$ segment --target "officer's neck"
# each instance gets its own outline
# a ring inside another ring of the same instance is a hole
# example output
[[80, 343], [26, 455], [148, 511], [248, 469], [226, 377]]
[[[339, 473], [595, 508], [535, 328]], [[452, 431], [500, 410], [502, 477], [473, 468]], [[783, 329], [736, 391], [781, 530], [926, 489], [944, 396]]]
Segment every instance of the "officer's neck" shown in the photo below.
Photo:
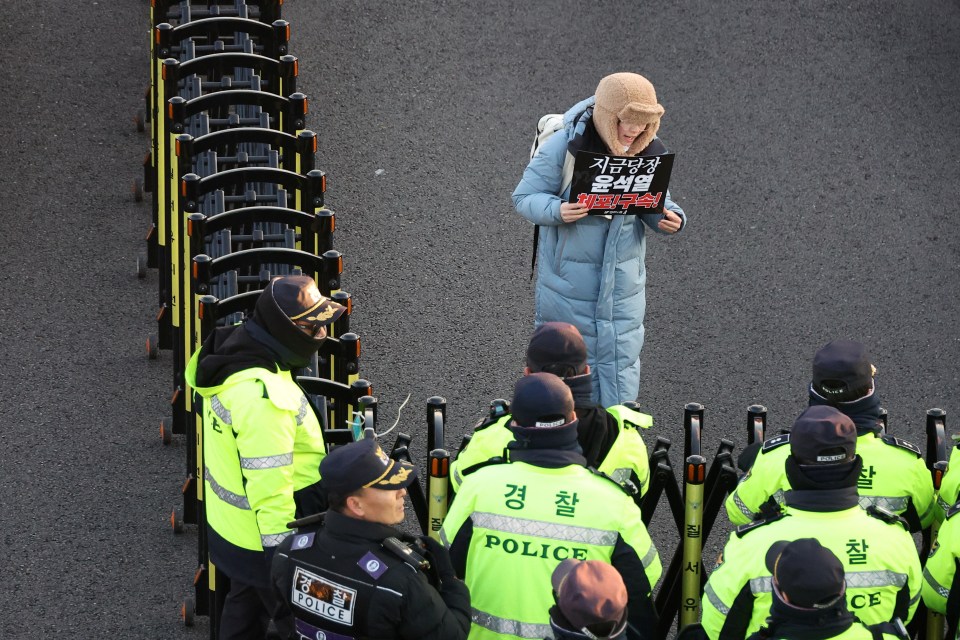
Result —
[[768, 626], [773, 628], [776, 637], [800, 640], [823, 640], [837, 636], [851, 627], [855, 621], [854, 617], [847, 608], [845, 599], [841, 598], [831, 606], [820, 609], [804, 609], [787, 604], [774, 594]]
[[587, 373], [581, 375], [563, 378], [563, 381], [570, 389], [574, 399], [574, 403], [576, 408], [596, 406], [596, 402], [592, 400], [592, 389], [591, 374]]
[[348, 537], [359, 537], [374, 540], [381, 540], [387, 537], [397, 535], [397, 528], [382, 523], [365, 520], [341, 513], [330, 509], [327, 514], [323, 525], [331, 535], [338, 535]]
[[785, 465], [786, 474], [792, 489], [785, 494], [785, 501], [788, 506], [807, 511], [824, 512], [840, 511], [858, 506], [857, 480], [862, 466], [862, 460], [858, 455], [855, 461], [842, 465], [830, 465], [831, 468], [799, 465], [792, 456], [788, 456]]

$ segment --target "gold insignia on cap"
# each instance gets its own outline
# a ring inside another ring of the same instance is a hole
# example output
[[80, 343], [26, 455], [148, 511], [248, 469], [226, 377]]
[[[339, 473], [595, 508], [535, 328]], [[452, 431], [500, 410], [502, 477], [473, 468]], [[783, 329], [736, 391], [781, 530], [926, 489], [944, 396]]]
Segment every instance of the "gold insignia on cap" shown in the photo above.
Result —
[[411, 469], [407, 468], [401, 466], [398, 471], [397, 474], [390, 478], [385, 479], [379, 484], [384, 485], [396, 485], [400, 484], [406, 480], [411, 473]]
[[377, 446], [375, 452], [375, 453], [383, 463], [385, 465], [390, 465], [390, 459], [383, 451], [378, 444]]
[[307, 317], [306, 319], [311, 321], [318, 322], [326, 321], [332, 317], [336, 311], [336, 307], [331, 305], [319, 313], [313, 316]]

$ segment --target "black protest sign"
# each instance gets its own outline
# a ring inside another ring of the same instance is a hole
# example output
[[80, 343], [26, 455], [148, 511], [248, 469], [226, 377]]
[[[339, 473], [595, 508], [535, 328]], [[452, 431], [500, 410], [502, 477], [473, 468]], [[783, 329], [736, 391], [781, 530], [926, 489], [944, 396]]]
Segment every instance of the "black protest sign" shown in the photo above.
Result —
[[590, 215], [662, 213], [675, 154], [671, 153], [654, 156], [615, 156], [579, 151], [576, 155], [569, 202], [586, 205], [590, 210]]

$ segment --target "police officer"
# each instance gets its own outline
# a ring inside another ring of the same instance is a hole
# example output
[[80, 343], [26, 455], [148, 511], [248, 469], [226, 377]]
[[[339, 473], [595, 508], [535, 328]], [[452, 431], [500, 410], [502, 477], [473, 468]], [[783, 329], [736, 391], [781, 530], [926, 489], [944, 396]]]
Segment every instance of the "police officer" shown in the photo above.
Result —
[[951, 508], [960, 498], [960, 439], [954, 436], [955, 443], [951, 450], [948, 462], [948, 468], [942, 479], [940, 489], [937, 498], [937, 504], [936, 517], [938, 521], [943, 521], [945, 514], [949, 512]]
[[550, 621], [554, 640], [621, 640], [626, 637], [627, 623], [627, 592], [622, 577], [610, 564], [597, 560], [582, 561], [570, 558], [560, 563], [553, 572], [552, 579], [553, 592], [556, 603], [550, 610]]
[[[415, 480], [415, 468], [408, 463], [391, 460], [371, 438], [333, 449], [321, 464], [321, 473], [328, 491], [329, 507], [320, 524], [303, 528], [282, 543], [273, 562], [273, 583], [280, 601], [281, 619], [294, 617], [294, 632], [288, 638], [339, 640], [359, 638], [426, 640], [462, 640], [468, 636], [470, 625], [470, 595], [464, 583], [456, 578], [446, 549], [432, 538], [414, 539], [394, 528], [404, 520], [404, 497], [408, 486]], [[431, 571], [432, 584], [424, 570]]]
[[776, 541], [815, 537], [842, 560], [846, 573], [848, 602], [855, 615], [868, 625], [885, 622], [897, 617], [908, 623], [918, 603], [922, 578], [917, 549], [903, 519], [874, 506], [864, 510], [858, 505], [857, 484], [863, 462], [856, 452], [856, 427], [849, 417], [830, 406], [816, 405], [806, 409], [794, 423], [791, 436], [791, 451], [785, 462], [786, 472], [791, 488], [785, 494], [783, 511], [739, 527], [730, 535], [716, 567], [709, 577], [704, 594], [702, 624], [711, 640], [741, 639], [758, 629], [771, 606], [771, 573], [764, 563], [764, 554]]
[[764, 626], [748, 640], [826, 640], [830, 639], [855, 640], [908, 639], [908, 633], [900, 620], [867, 627], [848, 610], [843, 565], [836, 555], [813, 538], [802, 538], [790, 542], [782, 541], [771, 546], [766, 555], [765, 563], [772, 576], [773, 603]]
[[663, 571], [659, 556], [642, 522], [640, 510], [623, 486], [587, 468], [577, 440], [577, 422], [570, 388], [554, 374], [539, 372], [521, 378], [515, 385], [511, 431], [515, 439], [507, 446], [505, 459], [491, 461], [466, 477], [441, 529], [441, 537], [449, 547], [456, 571], [470, 586], [473, 605], [471, 640], [533, 638], [539, 639], [551, 635], [548, 611], [553, 601], [549, 581], [556, 566], [566, 558], [609, 561], [625, 580], [629, 601], [629, 621], [638, 631], [627, 637], [644, 638], [656, 628], [656, 617], [649, 594]]
[[325, 450], [320, 422], [293, 376], [294, 371], [308, 365], [326, 337], [326, 328], [344, 312], [344, 308], [321, 295], [314, 281], [306, 276], [285, 276], [270, 281], [258, 298], [252, 317], [241, 325], [215, 329], [189, 361], [186, 372], [187, 383], [203, 398], [203, 415], [205, 507], [210, 557], [216, 568], [231, 580], [220, 621], [220, 639], [264, 638], [263, 621], [276, 606], [269, 585], [270, 558], [277, 545], [290, 533], [286, 525], [300, 512], [313, 513], [318, 498], [319, 466]]
[[[648, 455], [640, 431], [653, 425], [652, 417], [622, 404], [605, 409], [592, 400], [591, 377], [585, 342], [575, 325], [561, 322], [549, 322], [537, 327], [527, 347], [525, 375], [543, 371], [560, 376], [572, 392], [578, 424], [578, 440], [589, 467], [595, 468], [621, 483], [628, 480], [639, 489], [638, 497], [644, 495], [648, 487], [649, 475]], [[451, 482], [455, 491], [459, 489], [463, 477], [475, 465], [501, 455], [506, 445], [514, 439], [509, 427], [512, 418], [500, 407], [494, 406], [489, 419], [477, 426], [469, 443], [459, 454], [451, 466]]]
[[[863, 460], [863, 467], [857, 485], [861, 506], [877, 505], [906, 518], [913, 532], [929, 526], [935, 517], [933, 484], [918, 447], [895, 436], [883, 434], [880, 419], [880, 401], [876, 392], [874, 380], [875, 369], [864, 346], [858, 342], [847, 340], [834, 340], [819, 350], [814, 356], [809, 397], [809, 406], [833, 406], [853, 420], [858, 431], [857, 452]], [[748, 472], [728, 498], [725, 505], [730, 520], [735, 524], [745, 524], [758, 516], [764, 504], [771, 499], [782, 504], [783, 493], [791, 488], [783, 466], [790, 451], [790, 434], [770, 438], [760, 446], [760, 451]], [[751, 453], [746, 450], [741, 459], [741, 467], [749, 467]]]
[[960, 588], [954, 588], [954, 581], [960, 556], [960, 505], [955, 504], [947, 512], [944, 521], [939, 530], [937, 540], [926, 561], [923, 573], [922, 597], [928, 609], [945, 615], [947, 624], [947, 638], [954, 638], [957, 634], [960, 615]]

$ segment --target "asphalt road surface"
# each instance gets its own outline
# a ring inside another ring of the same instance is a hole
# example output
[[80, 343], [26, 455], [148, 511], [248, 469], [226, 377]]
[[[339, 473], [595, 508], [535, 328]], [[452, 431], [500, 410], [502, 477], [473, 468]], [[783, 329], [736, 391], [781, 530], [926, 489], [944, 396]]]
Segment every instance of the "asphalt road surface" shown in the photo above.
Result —
[[[858, 338], [872, 349], [891, 432], [922, 444], [925, 409], [941, 406], [953, 425], [960, 406], [959, 243], [954, 230], [960, 186], [960, 2], [729, 2], [686, 0], [655, 5], [621, 0], [463, 3], [286, 0], [303, 89], [312, 98], [308, 124], [320, 135], [319, 163], [329, 174], [328, 204], [339, 214], [335, 245], [345, 254], [344, 288], [355, 296], [354, 326], [363, 344], [362, 374], [373, 382], [386, 429], [409, 393], [398, 429], [414, 434], [418, 455], [424, 453], [423, 404], [433, 394], [448, 399], [449, 444], [455, 446], [493, 398], [510, 396], [532, 325], [531, 226], [513, 211], [509, 196], [522, 173], [537, 119], [588, 96], [605, 73], [636, 70], [651, 79], [666, 110], [660, 134], [677, 157], [670, 190], [689, 215], [689, 226], [676, 237], [653, 236], [648, 243], [648, 305], [640, 403], [657, 421], [651, 432], [682, 444], [682, 407], [693, 400], [705, 405], [704, 447], [711, 456], [722, 436], [744, 444], [745, 407], [757, 401], [769, 407], [771, 429], [787, 428], [805, 404], [810, 358], [831, 338]], [[6, 2], [0, 22], [0, 189], [2, 303], [0, 307], [0, 520], [2, 526], [0, 638], [205, 638], [205, 621], [185, 631], [176, 616], [195, 567], [196, 532], [174, 537], [166, 520], [184, 475], [184, 443], [162, 447], [157, 432], [171, 386], [170, 353], [148, 362], [143, 347], [156, 308], [156, 273], [137, 281], [133, 265], [149, 221], [149, 205], [133, 203], [129, 190], [149, 141], [131, 124], [147, 82], [147, 1]], [[661, 516], [651, 532], [662, 554], [670, 554], [678, 538]], [[724, 531], [715, 532], [705, 557], [715, 553]]]

